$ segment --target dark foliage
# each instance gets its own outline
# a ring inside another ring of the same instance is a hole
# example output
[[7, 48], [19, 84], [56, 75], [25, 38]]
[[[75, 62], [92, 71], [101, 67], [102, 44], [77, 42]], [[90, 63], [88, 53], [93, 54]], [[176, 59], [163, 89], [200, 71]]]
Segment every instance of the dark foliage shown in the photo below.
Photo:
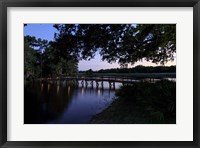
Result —
[[90, 123], [96, 123], [119, 124], [176, 124], [176, 84], [177, 83], [165, 80], [162, 80], [154, 83], [144, 82], [135, 83], [132, 85], [126, 85], [121, 87], [116, 94], [117, 97], [107, 109], [93, 117]]
[[74, 58], [68, 54], [65, 54], [65, 56], [60, 56], [61, 53], [58, 53], [59, 49], [58, 48], [55, 44], [54, 42], [48, 42], [47, 40], [37, 39], [34, 37], [29, 36], [25, 36], [24, 39], [24, 54], [25, 52], [24, 61], [24, 70], [25, 80], [31, 80], [31, 81], [44, 77], [52, 77], [63, 76], [76, 75], [78, 71], [78, 62], [76, 58]]
[[67, 53], [67, 52], [80, 59], [89, 59], [93, 58], [98, 49], [103, 59], [111, 63], [114, 62], [118, 62], [121, 64], [130, 63], [134, 63], [140, 60], [145, 59], [154, 63], [159, 63], [163, 64], [170, 60], [173, 61], [174, 59], [174, 55], [176, 52], [176, 24], [114, 24], [55, 24], [54, 27], [60, 32], [57, 34], [55, 34], [56, 42], [58, 43], [59, 49], [62, 49], [61, 53], [63, 54]]
[[[155, 83], [143, 82], [139, 83], [135, 83], [131, 86], [123, 86], [116, 94], [119, 99], [123, 100], [122, 102], [129, 106], [136, 107], [138, 107], [138, 109], [140, 113], [143, 117], [145, 116], [148, 120], [149, 123], [165, 123], [167, 122], [172, 123], [170, 122], [175, 123], [176, 119], [176, 83], [165, 80], [162, 80]], [[130, 111], [131, 113], [131, 108]]]
[[[176, 73], [176, 66], [158, 66], [154, 67], [150, 66], [145, 66], [139, 65], [141, 66], [137, 66], [132, 68], [118, 68], [106, 69], [102, 69], [94, 72], [99, 73]], [[82, 73], [84, 73], [84, 71], [79, 71]]]

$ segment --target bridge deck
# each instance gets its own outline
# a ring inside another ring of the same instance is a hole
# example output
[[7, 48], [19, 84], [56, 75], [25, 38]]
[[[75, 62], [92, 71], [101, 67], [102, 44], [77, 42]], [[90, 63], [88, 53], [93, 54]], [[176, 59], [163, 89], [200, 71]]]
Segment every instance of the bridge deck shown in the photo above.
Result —
[[126, 78], [126, 77], [124, 78], [120, 77], [122, 78], [112, 77], [63, 77], [59, 78], [43, 78], [40, 80], [45, 81], [62, 81], [69, 80], [84, 81], [89, 81], [102, 82], [102, 81], [106, 82], [104, 81], [108, 82], [112, 82], [125, 83], [129, 83], [138, 82], [141, 80], [132, 78]]

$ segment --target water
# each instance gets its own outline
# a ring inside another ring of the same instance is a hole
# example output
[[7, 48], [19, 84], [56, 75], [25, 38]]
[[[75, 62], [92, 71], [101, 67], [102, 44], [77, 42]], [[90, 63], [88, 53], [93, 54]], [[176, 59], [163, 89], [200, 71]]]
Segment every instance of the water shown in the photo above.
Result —
[[[99, 113], [109, 106], [115, 97], [115, 91], [122, 85], [119, 83], [115, 83], [115, 88], [110, 89], [108, 82], [103, 82], [103, 89], [100, 83], [97, 89], [95, 81], [92, 89], [91, 82], [88, 82], [88, 87], [82, 86], [81, 82], [79, 82], [79, 85], [72, 85], [65, 82], [59, 83], [55, 83], [42, 83], [26, 84], [24, 91], [24, 123], [27, 124], [86, 124], [90, 122], [91, 118], [95, 115]], [[156, 82], [161, 79], [144, 79], [144, 81]], [[171, 81], [176, 81], [176, 79], [167, 79]], [[136, 83], [142, 80], [135, 80]]]
[[88, 87], [82, 87], [80, 81], [78, 86], [70, 85], [64, 82], [60, 84], [56, 83], [52, 84], [48, 83], [38, 83], [30, 84], [25, 86], [24, 109], [24, 123], [27, 124], [84, 124], [88, 123], [95, 114], [99, 113], [107, 107], [108, 107], [115, 97], [115, 93], [116, 89], [120, 87], [121, 84], [115, 82], [115, 89], [109, 89], [109, 85], [107, 81], [103, 83], [103, 89], [100, 84], [98, 89], [94, 83], [93, 89], [89, 83]]

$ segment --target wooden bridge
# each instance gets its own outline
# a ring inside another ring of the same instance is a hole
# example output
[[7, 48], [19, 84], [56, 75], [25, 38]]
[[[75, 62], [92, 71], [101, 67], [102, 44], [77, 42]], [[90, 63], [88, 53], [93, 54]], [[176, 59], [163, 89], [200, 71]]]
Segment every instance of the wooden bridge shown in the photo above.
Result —
[[[132, 83], [141, 81], [141, 80], [129, 77], [114, 77], [110, 76], [104, 77], [106, 76], [100, 77], [86, 77], [80, 76], [82, 77], [64, 77], [48, 78], [41, 78], [40, 80], [41, 82], [54, 83], [61, 83], [66, 82], [66, 83], [70, 82], [70, 84], [80, 85], [79, 84], [80, 82], [82, 86], [86, 86], [86, 87], [90, 85], [92, 87], [93, 87], [95, 83], [97, 88], [100, 86], [103, 88], [104, 82], [108, 82], [109, 86], [109, 88], [111, 88], [115, 89], [115, 83], [121, 83], [122, 85], [127, 84], [132, 84]], [[147, 79], [151, 82], [155, 82], [156, 79]]]

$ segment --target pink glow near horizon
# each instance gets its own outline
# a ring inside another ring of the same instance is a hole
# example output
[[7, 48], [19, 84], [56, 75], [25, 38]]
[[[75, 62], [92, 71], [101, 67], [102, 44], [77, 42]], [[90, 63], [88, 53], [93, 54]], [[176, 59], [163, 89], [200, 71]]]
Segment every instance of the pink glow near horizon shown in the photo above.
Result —
[[[81, 71], [83, 71], [91, 69], [95, 71], [98, 70], [103, 69], [120, 68], [119, 64], [116, 62], [111, 64], [106, 61], [102, 61], [100, 55], [98, 54], [96, 54], [94, 59], [92, 59], [89, 61], [84, 60], [80, 61], [78, 65], [78, 69]], [[139, 65], [148, 66], [162, 66], [161, 64], [157, 64], [143, 60], [144, 61], [139, 61], [134, 64], [135, 65], [128, 64], [128, 68], [134, 67]], [[176, 58], [174, 61], [170, 61], [165, 64], [165, 66], [177, 65], [176, 64]]]

